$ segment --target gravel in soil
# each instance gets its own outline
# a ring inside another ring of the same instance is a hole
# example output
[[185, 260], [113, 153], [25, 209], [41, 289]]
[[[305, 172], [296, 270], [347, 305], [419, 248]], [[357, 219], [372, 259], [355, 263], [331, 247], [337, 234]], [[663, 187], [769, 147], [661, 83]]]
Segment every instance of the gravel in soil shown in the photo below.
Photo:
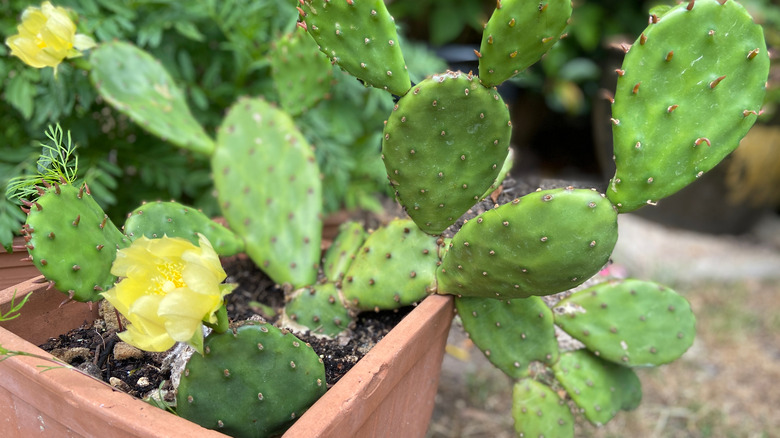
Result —
[[[159, 389], [167, 389], [166, 383], [170, 378], [170, 371], [164, 361], [165, 353], [153, 353], [141, 351], [121, 341], [117, 335], [116, 325], [109, 322], [116, 317], [110, 310], [104, 318], [51, 339], [39, 347], [88, 374], [136, 397], [143, 397]], [[410, 311], [411, 306], [393, 311], [370, 312], [360, 314], [354, 327], [349, 335], [330, 340], [297, 333], [297, 337], [309, 344], [323, 359], [328, 387], [332, 386], [345, 374]], [[228, 277], [226, 282], [240, 285], [228, 296], [228, 313], [232, 321], [239, 321], [258, 316], [272, 323], [276, 323], [284, 303], [284, 292], [246, 257], [233, 257], [225, 260], [224, 266]], [[172, 402], [170, 394], [165, 400]]]

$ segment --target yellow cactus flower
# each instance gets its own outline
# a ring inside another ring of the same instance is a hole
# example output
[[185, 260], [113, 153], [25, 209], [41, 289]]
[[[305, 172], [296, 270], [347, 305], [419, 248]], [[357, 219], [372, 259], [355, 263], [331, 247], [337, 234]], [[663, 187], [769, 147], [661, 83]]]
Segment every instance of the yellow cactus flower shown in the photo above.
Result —
[[52, 67], [56, 70], [57, 66], [66, 58], [72, 58], [81, 56], [81, 51], [96, 46], [93, 39], [85, 35], [76, 33], [76, 26], [68, 14], [67, 10], [62, 7], [56, 7], [47, 1], [42, 3], [41, 7], [29, 7], [24, 10], [21, 24], [17, 26], [18, 34], [8, 37], [5, 42], [10, 48], [12, 55], [18, 57], [27, 64], [35, 68]]
[[127, 248], [119, 250], [111, 270], [112, 274], [124, 278], [102, 296], [131, 322], [125, 331], [119, 333], [120, 339], [143, 350], [160, 352], [167, 350], [177, 342], [186, 342], [202, 353], [203, 338], [202, 325], [204, 321], [213, 324], [217, 323], [216, 311], [222, 306], [224, 297], [236, 286], [232, 284], [221, 284], [227, 276], [210, 242], [203, 235], [199, 235], [199, 247], [185, 239], [164, 237], [155, 239], [140, 237]]

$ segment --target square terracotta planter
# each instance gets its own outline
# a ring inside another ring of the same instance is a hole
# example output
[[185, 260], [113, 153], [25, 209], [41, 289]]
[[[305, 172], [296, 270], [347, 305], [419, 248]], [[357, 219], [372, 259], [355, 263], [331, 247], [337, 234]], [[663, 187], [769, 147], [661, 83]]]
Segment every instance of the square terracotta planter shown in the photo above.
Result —
[[[445, 345], [453, 313], [452, 297], [432, 296], [427, 298], [408, 315], [349, 372], [300, 418], [284, 436], [288, 438], [380, 436], [420, 437], [425, 434], [432, 414]], [[108, 433], [113, 437], [224, 436], [145, 403], [75, 371], [61, 368], [43, 372], [40, 366], [50, 366], [50, 362], [28, 357], [13, 357], [0, 362], [0, 429], [5, 437], [26, 437], [42, 433], [49, 436], [99, 436]], [[33, 292], [20, 317], [0, 324], [0, 345], [9, 350], [16, 350], [49, 356], [36, 345], [95, 318], [97, 306], [73, 302], [61, 305], [65, 295], [53, 289], [47, 290], [41, 276], [0, 291], [0, 309], [6, 312], [15, 289], [18, 297]]]

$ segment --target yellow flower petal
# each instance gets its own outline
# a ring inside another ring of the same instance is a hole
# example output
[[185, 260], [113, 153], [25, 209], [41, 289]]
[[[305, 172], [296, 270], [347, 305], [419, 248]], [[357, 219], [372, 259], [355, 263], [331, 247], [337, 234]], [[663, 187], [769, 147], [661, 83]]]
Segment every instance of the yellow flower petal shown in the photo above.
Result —
[[79, 51], [82, 51], [90, 49], [96, 46], [96, 42], [90, 37], [86, 35], [82, 34], [75, 34], [73, 42], [73, 47]]
[[195, 297], [198, 295], [187, 289], [177, 289], [176, 291], [169, 293], [161, 303], [157, 314], [165, 320], [165, 327], [171, 337], [177, 341], [186, 342], [192, 337], [194, 333], [202, 327], [202, 319], [221, 304], [221, 300], [217, 299], [213, 296], [203, 297]]

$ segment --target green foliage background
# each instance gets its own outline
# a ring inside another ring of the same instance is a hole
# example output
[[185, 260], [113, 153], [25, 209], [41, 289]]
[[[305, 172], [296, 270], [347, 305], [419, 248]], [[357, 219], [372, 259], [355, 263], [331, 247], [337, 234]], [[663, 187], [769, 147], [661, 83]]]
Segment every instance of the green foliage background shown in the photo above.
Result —
[[[5, 45], [0, 47], [0, 189], [4, 191], [9, 179], [34, 173], [47, 127], [59, 123], [78, 146], [82, 178], [88, 183], [96, 199], [116, 223], [121, 224], [125, 215], [144, 200], [173, 199], [202, 208], [207, 215], [219, 214], [214, 198], [207, 157], [183, 151], [140, 129], [129, 119], [102, 102], [88, 79], [86, 59], [69, 60], [60, 65], [56, 79], [51, 68], [35, 69], [22, 64]], [[274, 88], [267, 54], [275, 38], [295, 28], [297, 0], [202, 0], [183, 2], [176, 0], [56, 0], [54, 4], [72, 9], [80, 32], [93, 36], [99, 42], [117, 39], [132, 42], [159, 59], [186, 94], [195, 117], [212, 137], [226, 109], [241, 95], [261, 95], [274, 102], [281, 91]], [[316, 149], [325, 184], [325, 208], [328, 213], [342, 207], [378, 208], [376, 194], [388, 192], [379, 153], [382, 122], [392, 107], [392, 96], [379, 90], [367, 89], [350, 77], [337, 71], [332, 97], [298, 118], [297, 124]], [[0, 196], [0, 244], [7, 246], [25, 218], [15, 203]], [[0, 0], [0, 34], [5, 38], [15, 33], [19, 18], [30, 1]]]

